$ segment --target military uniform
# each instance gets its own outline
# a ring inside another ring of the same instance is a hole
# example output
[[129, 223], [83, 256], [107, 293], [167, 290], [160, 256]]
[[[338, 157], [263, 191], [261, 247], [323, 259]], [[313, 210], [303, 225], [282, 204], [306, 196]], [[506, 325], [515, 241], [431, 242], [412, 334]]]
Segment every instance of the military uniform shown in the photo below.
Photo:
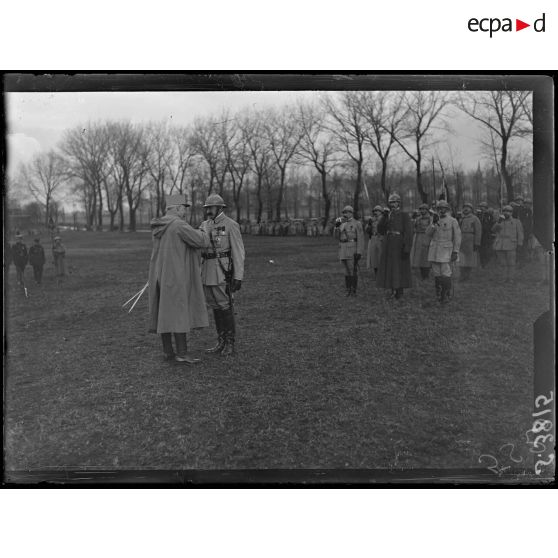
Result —
[[494, 236], [492, 231], [495, 221], [493, 214], [487, 209], [487, 204], [483, 205], [486, 209], [480, 213], [478, 217], [481, 225], [481, 242], [479, 252], [480, 260], [480, 264], [482, 268], [486, 267], [492, 258], [493, 252], [493, 244]]
[[[504, 269], [505, 273], [505, 279], [510, 281], [512, 272], [516, 264], [516, 255], [518, 248], [522, 247], [524, 239], [523, 228], [520, 221], [510, 216], [496, 223], [492, 230], [496, 234], [493, 247], [500, 267]], [[511, 215], [512, 210], [511, 206], [505, 206], [503, 209]]]
[[[467, 215], [463, 215], [460, 224], [462, 239], [460, 248], [459, 265], [462, 274], [461, 277], [462, 280], [469, 280], [471, 269], [477, 267], [477, 253], [481, 245], [482, 233], [482, 226], [480, 220], [472, 212]], [[469, 206], [472, 211], [472, 206]]]
[[[425, 234], [428, 227], [432, 221], [431, 215], [428, 214], [424, 215], [418, 215], [413, 222], [413, 227], [414, 233], [411, 254], [411, 268], [420, 268], [420, 271], [422, 279], [427, 279], [430, 271], [430, 264], [428, 260], [428, 251], [430, 243], [430, 238]], [[428, 210], [428, 206], [424, 205], [419, 208]]]
[[[426, 231], [426, 235], [431, 238], [428, 254], [428, 259], [431, 264], [434, 275], [436, 292], [440, 297], [440, 302], [447, 302], [451, 289], [451, 279], [452, 275], [451, 262], [455, 260], [460, 249], [461, 241], [461, 231], [458, 223], [456, 219], [448, 214], [442, 215], [429, 226]], [[449, 211], [449, 206], [446, 201], [442, 201], [437, 204], [439, 208], [444, 207]]]
[[365, 231], [369, 238], [367, 250], [367, 258], [366, 265], [367, 269], [373, 269], [376, 275], [379, 265], [382, 247], [383, 242], [385, 238], [378, 230], [378, 226], [381, 216], [382, 207], [376, 206], [374, 210], [375, 215], [369, 219]]
[[346, 206], [343, 210], [345, 220], [339, 219], [336, 224], [338, 229], [339, 241], [339, 259], [344, 266], [345, 270], [345, 284], [347, 296], [355, 296], [358, 284], [358, 276], [355, 269], [357, 263], [361, 259], [364, 247], [364, 232], [361, 222], [353, 218], [353, 210], [351, 206]]
[[[210, 246], [202, 252], [202, 279], [207, 305], [213, 310], [218, 337], [217, 345], [208, 351], [227, 355], [234, 353], [235, 337], [235, 324], [232, 303], [232, 295], [234, 291], [240, 289], [240, 285], [244, 278], [244, 268], [245, 252], [240, 227], [235, 221], [220, 211], [216, 217], [203, 222], [200, 228], [208, 234], [210, 241]], [[224, 201], [217, 195], [210, 195], [204, 207], [225, 207]]]
[[30, 247], [29, 252], [29, 263], [32, 265], [34, 273], [34, 278], [37, 284], [40, 285], [42, 280], [43, 268], [46, 260], [43, 246], [37, 241], [36, 241], [34, 245]]
[[22, 241], [22, 236], [17, 236], [18, 240], [12, 247], [11, 251], [13, 262], [16, 268], [16, 272], [17, 280], [18, 284], [24, 284], [24, 274], [25, 268], [28, 262], [28, 253], [26, 245]]
[[523, 229], [524, 241], [522, 245], [518, 249], [518, 258], [520, 266], [523, 266], [530, 258], [530, 247], [532, 246], [532, 242], [531, 238], [533, 234], [533, 213], [531, 208], [523, 204], [523, 198], [517, 198], [520, 203], [516, 206], [512, 216], [520, 221]]
[[56, 273], [57, 277], [61, 277], [65, 275], [65, 256], [66, 250], [64, 246], [61, 241], [60, 237], [55, 237], [54, 239], [55, 243], [52, 249], [53, 254]]

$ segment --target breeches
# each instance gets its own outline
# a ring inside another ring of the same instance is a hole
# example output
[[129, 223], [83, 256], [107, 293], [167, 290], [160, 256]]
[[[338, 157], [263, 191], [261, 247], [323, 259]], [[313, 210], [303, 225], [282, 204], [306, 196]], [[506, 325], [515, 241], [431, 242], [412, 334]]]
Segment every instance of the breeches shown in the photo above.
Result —
[[229, 308], [230, 306], [229, 298], [226, 292], [226, 285], [204, 285], [203, 287], [206, 300], [207, 306], [213, 310], [220, 309], [224, 310]]
[[433, 273], [435, 277], [452, 277], [452, 270], [449, 262], [438, 263], [440, 262], [431, 262]]
[[516, 250], [497, 250], [496, 253], [498, 262], [500, 266], [505, 267], [514, 267], [516, 264]]

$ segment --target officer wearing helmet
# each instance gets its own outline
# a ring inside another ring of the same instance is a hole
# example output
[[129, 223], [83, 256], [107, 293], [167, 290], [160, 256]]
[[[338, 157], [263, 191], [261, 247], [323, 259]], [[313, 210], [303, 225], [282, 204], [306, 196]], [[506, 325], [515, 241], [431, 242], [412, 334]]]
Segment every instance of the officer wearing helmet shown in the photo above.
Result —
[[336, 220], [336, 227], [338, 228], [339, 240], [339, 259], [344, 266], [345, 274], [345, 284], [347, 296], [356, 296], [356, 292], [358, 283], [358, 277], [356, 270], [359, 260], [361, 259], [364, 247], [364, 233], [362, 225], [359, 221], [354, 218], [354, 212], [352, 207], [347, 205], [343, 208], [342, 217]]
[[449, 214], [449, 204], [444, 200], [437, 201], [437, 212], [433, 216], [433, 223], [426, 229], [426, 234], [431, 240], [428, 255], [428, 259], [431, 263], [435, 281], [435, 288], [437, 296], [442, 304], [448, 302], [452, 285], [452, 269], [451, 264], [457, 260], [461, 244], [461, 231], [457, 220]]
[[481, 224], [481, 243], [479, 252], [480, 260], [480, 264], [482, 268], [486, 267], [492, 258], [493, 252], [492, 246], [494, 238], [492, 231], [495, 221], [493, 213], [489, 207], [487, 202], [482, 201], [479, 206], [478, 218]]
[[224, 214], [225, 203], [222, 197], [216, 194], [210, 194], [204, 205], [205, 213], [207, 218], [199, 228], [209, 234], [210, 246], [202, 252], [202, 279], [207, 304], [213, 311], [218, 340], [215, 346], [205, 351], [226, 356], [235, 354], [235, 325], [232, 294], [240, 289], [244, 275], [245, 252], [240, 227], [235, 221]]
[[390, 289], [390, 297], [402, 298], [404, 288], [410, 288], [412, 284], [410, 258], [413, 234], [411, 219], [409, 215], [401, 210], [401, 197], [394, 193], [389, 196], [388, 201], [389, 210], [385, 210], [378, 226], [378, 231], [385, 236], [380, 259], [377, 278], [377, 286], [381, 288]]

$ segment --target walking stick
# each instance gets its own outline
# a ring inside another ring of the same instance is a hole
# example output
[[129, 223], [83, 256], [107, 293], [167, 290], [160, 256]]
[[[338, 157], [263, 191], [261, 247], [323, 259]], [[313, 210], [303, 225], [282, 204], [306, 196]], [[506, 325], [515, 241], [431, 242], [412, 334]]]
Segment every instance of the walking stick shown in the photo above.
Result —
[[133, 309], [147, 288], [149, 284], [148, 282], [147, 282], [142, 289], [135, 294], [127, 301], [122, 305], [123, 308], [127, 306], [129, 304], [133, 302], [133, 303], [128, 311], [129, 314]]

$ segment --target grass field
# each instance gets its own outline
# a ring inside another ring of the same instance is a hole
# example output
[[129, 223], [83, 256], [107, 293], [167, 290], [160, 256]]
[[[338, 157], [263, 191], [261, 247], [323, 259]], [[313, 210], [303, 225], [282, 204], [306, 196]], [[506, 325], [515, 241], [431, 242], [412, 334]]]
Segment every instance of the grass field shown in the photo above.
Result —
[[60, 286], [54, 280], [52, 262], [47, 263], [43, 287], [34, 286], [27, 267], [28, 300], [16, 288], [14, 266], [10, 269], [7, 314], [7, 352], [5, 446], [7, 470], [69, 468], [156, 469], [333, 468], [474, 468], [483, 453], [496, 455], [503, 443], [514, 444], [514, 457], [531, 467], [524, 433], [532, 425], [533, 358], [532, 323], [548, 306], [547, 287], [535, 282], [541, 277], [541, 269], [524, 269], [513, 285], [498, 284], [492, 271], [477, 272], [471, 284], [457, 284], [453, 301], [443, 309], [435, 303], [432, 280], [407, 292], [403, 301], [388, 301], [363, 270], [357, 298], [347, 299], [335, 241], [328, 238], [246, 237], [246, 279], [237, 299], [238, 356], [227, 360], [202, 354], [214, 340], [213, 327], [191, 333], [189, 340], [193, 353], [204, 358], [199, 366], [163, 363], [159, 337], [146, 332], [147, 295], [129, 315], [120, 306], [146, 283], [151, 243], [149, 234], [85, 233], [64, 234], [70, 274]]

